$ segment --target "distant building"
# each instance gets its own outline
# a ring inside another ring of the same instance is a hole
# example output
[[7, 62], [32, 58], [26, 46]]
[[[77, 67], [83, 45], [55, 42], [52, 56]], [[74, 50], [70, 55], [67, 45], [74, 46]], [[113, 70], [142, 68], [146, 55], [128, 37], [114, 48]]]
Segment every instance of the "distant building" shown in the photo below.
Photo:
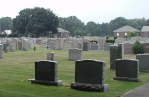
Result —
[[128, 26], [124, 26], [113, 31], [114, 32], [114, 36], [120, 37], [127, 36], [129, 32], [133, 32], [137, 33], [137, 36], [140, 31], [137, 29], [127, 25]]
[[6, 33], [8, 35], [12, 33], [12, 31], [10, 30], [6, 30], [2, 32], [2, 34]]
[[57, 28], [58, 31], [57, 36], [59, 38], [68, 38], [70, 34], [70, 32], [66, 30], [61, 28]]
[[70, 36], [70, 32], [66, 30], [61, 28], [57, 28], [58, 31], [57, 34], [53, 34], [52, 32], [49, 32], [50, 35], [48, 35], [52, 38], [54, 37], [61, 38], [68, 38]]
[[140, 37], [149, 37], [149, 26], [143, 26], [140, 33], [139, 34]]

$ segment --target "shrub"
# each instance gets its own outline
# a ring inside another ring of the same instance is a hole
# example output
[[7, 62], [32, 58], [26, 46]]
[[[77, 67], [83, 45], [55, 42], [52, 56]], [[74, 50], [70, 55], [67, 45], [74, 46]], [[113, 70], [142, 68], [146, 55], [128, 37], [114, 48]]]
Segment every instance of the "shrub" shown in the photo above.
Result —
[[136, 37], [137, 36], [135, 32], [129, 32], [128, 35], [130, 37]]
[[7, 34], [3, 33], [5, 34], [0, 34], [0, 37], [7, 37]]
[[12, 33], [7, 36], [9, 37], [18, 37], [18, 34]]
[[107, 36], [106, 35], [106, 39], [109, 39], [111, 37]]
[[114, 39], [117, 39], [117, 36], [114, 36]]
[[114, 39], [109, 39], [105, 41], [107, 42], [105, 43], [113, 43], [114, 45], [115, 41]]
[[136, 41], [133, 47], [133, 53], [136, 54], [140, 54], [144, 53], [144, 49], [142, 45], [139, 41]]

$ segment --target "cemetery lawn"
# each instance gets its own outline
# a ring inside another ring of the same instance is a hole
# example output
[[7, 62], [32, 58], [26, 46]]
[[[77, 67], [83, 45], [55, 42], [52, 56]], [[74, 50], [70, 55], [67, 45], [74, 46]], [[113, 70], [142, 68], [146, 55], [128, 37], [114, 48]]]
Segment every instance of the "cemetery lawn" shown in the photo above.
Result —
[[[135, 88], [149, 81], [149, 73], [140, 73], [140, 76], [142, 80], [141, 82], [129, 82], [113, 80], [113, 77], [115, 77], [115, 71], [113, 70], [109, 70], [109, 52], [97, 51], [84, 51], [83, 54], [83, 58], [86, 59], [94, 59], [98, 60], [105, 61], [106, 65], [106, 79], [105, 83], [110, 85], [109, 86], [110, 91], [108, 92], [87, 92], [74, 90], [70, 88], [70, 84], [74, 81], [74, 70], [75, 62], [73, 61], [68, 61], [68, 52], [64, 50], [49, 50], [45, 48], [37, 47], [36, 51], [33, 51], [33, 48], [28, 51], [19, 51], [4, 53], [4, 58], [0, 60], [0, 97], [119, 97], [123, 94], [130, 90]], [[53, 52], [55, 53], [55, 57], [57, 61], [58, 65], [58, 79], [63, 80], [64, 84], [65, 85], [57, 87], [53, 86], [48, 86], [35, 84], [31, 84], [31, 82], [27, 80], [29, 79], [33, 79], [34, 77], [34, 65], [35, 61], [42, 60], [46, 59], [46, 54], [49, 52]], [[125, 58], [135, 58], [135, 55], [125, 55]]]

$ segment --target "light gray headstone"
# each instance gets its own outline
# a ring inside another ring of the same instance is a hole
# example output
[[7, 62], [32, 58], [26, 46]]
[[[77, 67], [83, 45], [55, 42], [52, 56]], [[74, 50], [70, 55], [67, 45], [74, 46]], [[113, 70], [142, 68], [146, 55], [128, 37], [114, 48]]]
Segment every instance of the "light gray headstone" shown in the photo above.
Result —
[[51, 41], [50, 44], [50, 49], [55, 49], [55, 45], [56, 45], [54, 41]]
[[124, 54], [133, 54], [133, 45], [135, 44], [125, 43], [124, 44]]
[[77, 60], [82, 60], [82, 50], [80, 49], [75, 48], [73, 49], [69, 49], [69, 58], [67, 59], [74, 60], [76, 61]]
[[49, 52], [51, 53], [47, 53], [47, 60], [55, 60], [54, 56], [54, 52]]
[[80, 42], [77, 43], [77, 48], [79, 49], [83, 49], [83, 44]]
[[91, 50], [99, 50], [99, 44], [91, 44]]
[[104, 46], [104, 51], [110, 51], [110, 46], [114, 44], [112, 43], [106, 43], [105, 41]]
[[29, 39], [23, 39], [22, 42], [22, 49], [26, 51], [30, 49], [32, 47], [30, 41], [29, 43]]
[[64, 49], [66, 50], [70, 50], [68, 49], [72, 48], [72, 42], [70, 41], [66, 41], [68, 42], [64, 42]]

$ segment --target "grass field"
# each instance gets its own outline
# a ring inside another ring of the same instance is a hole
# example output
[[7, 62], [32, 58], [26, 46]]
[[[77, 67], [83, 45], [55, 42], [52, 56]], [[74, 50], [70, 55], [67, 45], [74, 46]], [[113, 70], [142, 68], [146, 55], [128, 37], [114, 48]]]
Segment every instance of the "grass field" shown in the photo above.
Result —
[[[98, 51], [93, 51], [83, 52], [83, 58], [86, 59], [94, 59], [98, 60], [105, 61], [106, 65], [106, 79], [105, 83], [110, 85], [110, 90], [111, 91], [102, 93], [100, 92], [87, 92], [74, 90], [70, 88], [70, 83], [74, 81], [74, 70], [75, 62], [73, 61], [68, 61], [68, 52], [63, 50], [49, 50], [45, 48], [37, 47], [37, 50], [35, 51], [32, 49], [28, 51], [19, 51], [4, 53], [4, 58], [0, 60], [0, 97], [119, 97], [126, 92], [140, 85], [149, 81], [149, 73], [140, 73], [140, 76], [142, 80], [142, 82], [129, 82], [113, 80], [113, 78], [115, 74], [114, 70], [109, 70], [109, 54], [108, 52]], [[49, 86], [33, 84], [32, 85], [30, 81], [27, 80], [34, 78], [34, 65], [35, 61], [46, 59], [46, 54], [49, 52], [53, 52], [55, 53], [55, 57], [58, 63], [58, 78], [64, 82], [64, 85], [62, 86], [57, 87], [53, 86]], [[135, 58], [135, 55], [125, 55], [126, 58]]]

